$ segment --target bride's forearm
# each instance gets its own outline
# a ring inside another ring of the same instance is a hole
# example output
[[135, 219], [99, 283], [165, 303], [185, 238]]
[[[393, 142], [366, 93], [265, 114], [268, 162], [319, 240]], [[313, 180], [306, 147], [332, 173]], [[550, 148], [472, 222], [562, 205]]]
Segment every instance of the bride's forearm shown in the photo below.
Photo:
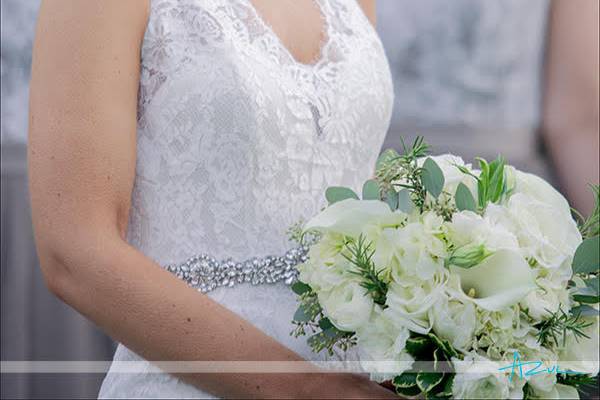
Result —
[[[174, 361], [301, 361], [300, 357], [229, 310], [194, 290], [124, 242], [98, 235], [92, 240], [84, 234], [79, 234], [80, 243], [71, 242], [70, 250], [64, 250], [42, 260], [50, 288], [66, 302], [95, 322], [114, 338], [149, 360]], [[352, 391], [352, 386], [361, 384], [356, 377], [312, 374], [190, 374], [180, 375], [184, 380], [220, 396], [229, 397], [325, 397], [329, 389], [332, 396]], [[327, 379], [327, 385], [319, 384]]]

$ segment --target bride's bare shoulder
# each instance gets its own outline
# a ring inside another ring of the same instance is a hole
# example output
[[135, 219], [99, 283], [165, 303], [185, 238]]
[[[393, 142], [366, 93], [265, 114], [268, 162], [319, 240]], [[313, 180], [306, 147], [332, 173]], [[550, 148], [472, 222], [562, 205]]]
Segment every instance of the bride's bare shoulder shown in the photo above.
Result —
[[123, 1], [119, 0], [42, 0], [38, 16], [38, 32], [59, 29], [66, 33], [73, 32], [85, 32], [84, 39], [88, 37], [93, 41], [94, 36], [109, 31], [123, 34], [127, 32], [139, 36], [140, 40], [143, 36], [149, 15], [150, 5], [150, 0]]

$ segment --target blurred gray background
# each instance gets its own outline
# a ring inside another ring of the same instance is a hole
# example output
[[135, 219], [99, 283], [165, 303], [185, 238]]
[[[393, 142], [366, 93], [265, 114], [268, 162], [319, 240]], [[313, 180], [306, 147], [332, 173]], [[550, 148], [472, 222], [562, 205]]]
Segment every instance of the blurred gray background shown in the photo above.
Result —
[[[438, 153], [450, 151], [471, 160], [475, 154], [490, 158], [501, 152], [515, 165], [551, 177], [551, 170], [539, 149], [537, 132], [540, 118], [540, 86], [549, 4], [548, 0], [378, 0], [378, 30], [386, 49], [395, 84], [395, 104], [393, 118], [385, 146], [398, 147], [401, 135], [410, 141], [417, 134], [424, 135]], [[1, 185], [1, 353], [1, 360], [108, 360], [112, 357], [113, 344], [90, 323], [49, 294], [40, 275], [32, 235], [26, 176], [26, 151], [28, 86], [34, 26], [39, 0], [1, 0], [1, 142], [2, 146]], [[2, 375], [2, 398], [96, 397], [101, 375]]]

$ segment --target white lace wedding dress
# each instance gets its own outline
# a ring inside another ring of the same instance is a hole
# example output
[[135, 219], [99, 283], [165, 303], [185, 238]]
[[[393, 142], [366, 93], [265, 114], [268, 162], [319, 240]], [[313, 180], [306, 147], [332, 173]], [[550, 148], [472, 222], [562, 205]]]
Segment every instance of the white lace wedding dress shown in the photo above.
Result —
[[[393, 93], [389, 68], [379, 37], [355, 0], [316, 0], [323, 17], [324, 38], [319, 59], [310, 65], [297, 62], [248, 0], [153, 0], [141, 56], [142, 65], [139, 98], [137, 165], [128, 235], [128, 242], [161, 265], [180, 262], [195, 254], [207, 253], [218, 259], [232, 257], [237, 260], [283, 254], [291, 247], [285, 230], [300, 219], [312, 216], [325, 205], [324, 190], [331, 185], [344, 185], [358, 190], [370, 176], [390, 121]], [[298, 304], [288, 286], [281, 283], [254, 285], [248, 283], [212, 290], [209, 295], [307, 359], [316, 359], [302, 338], [290, 337], [291, 319]], [[108, 372], [101, 389], [99, 397], [209, 397], [206, 393], [167, 374]], [[120, 361], [143, 361], [140, 357], [120, 344], [113, 359]]]

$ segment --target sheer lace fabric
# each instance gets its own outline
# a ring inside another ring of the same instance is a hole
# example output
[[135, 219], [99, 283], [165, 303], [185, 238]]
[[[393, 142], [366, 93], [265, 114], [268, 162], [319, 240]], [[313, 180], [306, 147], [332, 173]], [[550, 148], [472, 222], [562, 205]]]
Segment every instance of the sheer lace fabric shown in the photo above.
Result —
[[[324, 205], [324, 189], [331, 185], [345, 185], [359, 191], [363, 181], [369, 178], [389, 124], [393, 100], [391, 77], [381, 43], [373, 28], [354, 0], [317, 0], [326, 28], [320, 56], [313, 65], [298, 63], [253, 7], [249, 0], [153, 0], [142, 49], [138, 121], [137, 163], [128, 236], [131, 244], [161, 265], [184, 260], [195, 253], [206, 252], [217, 258], [243, 259], [282, 254], [290, 247], [286, 234], [287, 228], [298, 220], [312, 216]], [[295, 297], [283, 283], [257, 286], [245, 285], [217, 290], [209, 295], [306, 358], [315, 359], [304, 339], [290, 337], [291, 318], [296, 307]], [[207, 397], [205, 393], [167, 374], [123, 374], [108, 372], [99, 397]], [[115, 361], [142, 360], [121, 344], [115, 355]]]

